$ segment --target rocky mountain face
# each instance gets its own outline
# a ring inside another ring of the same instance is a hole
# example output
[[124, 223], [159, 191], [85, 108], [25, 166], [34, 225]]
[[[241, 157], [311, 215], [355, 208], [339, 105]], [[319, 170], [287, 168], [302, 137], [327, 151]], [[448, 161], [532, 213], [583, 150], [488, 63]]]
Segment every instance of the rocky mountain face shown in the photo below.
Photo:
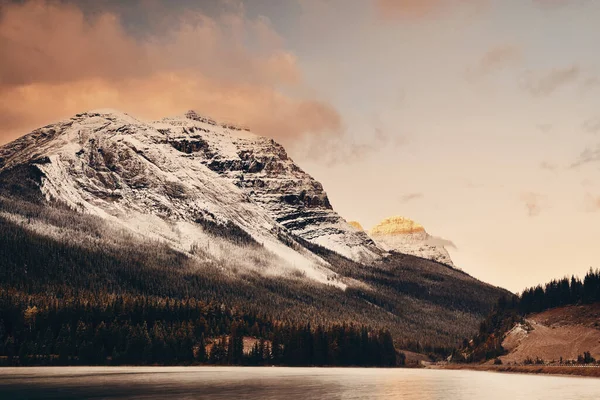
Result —
[[372, 239], [384, 249], [390, 251], [396, 251], [405, 254], [413, 255], [445, 264], [450, 266], [454, 265], [447, 250], [446, 250], [441, 241], [433, 237], [426, 232], [423, 226], [407, 218], [397, 216], [386, 218], [370, 230], [369, 234]]
[[299, 238], [333, 251], [355, 261], [368, 262], [378, 259], [382, 252], [366, 234], [351, 227], [333, 209], [321, 184], [300, 169], [287, 155], [283, 147], [273, 141], [232, 125], [221, 125], [192, 111], [180, 117], [168, 118], [151, 123], [144, 123], [126, 114], [111, 110], [100, 110], [79, 114], [69, 119], [39, 129], [0, 149], [0, 172], [25, 164], [34, 165], [43, 175], [40, 187], [46, 198], [64, 203], [75, 210], [99, 216], [145, 237], [168, 242], [183, 252], [209, 243], [198, 223], [205, 221], [221, 224], [233, 224], [280, 258], [291, 268], [319, 281], [328, 282], [334, 274], [327, 268], [327, 263], [295, 241]]
[[333, 209], [321, 184], [308, 175], [290, 159], [284, 148], [273, 140], [252, 134], [246, 130], [230, 125], [219, 127], [213, 122], [190, 110], [183, 118], [166, 118], [152, 125], [166, 135], [171, 145], [204, 165], [243, 191], [251, 200], [262, 208], [278, 223], [297, 236], [331, 250], [356, 261], [371, 261], [378, 258], [381, 251], [365, 233], [355, 231]]
[[[267, 314], [280, 320], [317, 324], [353, 322], [391, 330], [397, 340], [407, 346], [417, 342], [448, 346], [475, 332], [480, 321], [504, 290], [483, 283], [457, 269], [427, 246], [428, 234], [415, 226], [401, 232], [391, 228], [405, 226], [395, 221], [373, 231], [374, 242], [359, 225], [349, 224], [334, 211], [321, 184], [300, 169], [278, 143], [229, 124], [220, 124], [195, 112], [147, 123], [115, 110], [90, 111], [36, 130], [0, 148], [0, 247], [7, 286], [27, 294], [34, 289], [46, 293], [66, 290], [158, 296], [190, 297]], [[406, 243], [409, 236], [415, 241], [403, 248], [390, 239]], [[392, 248], [408, 254], [388, 253]], [[443, 260], [445, 265], [425, 259]]]

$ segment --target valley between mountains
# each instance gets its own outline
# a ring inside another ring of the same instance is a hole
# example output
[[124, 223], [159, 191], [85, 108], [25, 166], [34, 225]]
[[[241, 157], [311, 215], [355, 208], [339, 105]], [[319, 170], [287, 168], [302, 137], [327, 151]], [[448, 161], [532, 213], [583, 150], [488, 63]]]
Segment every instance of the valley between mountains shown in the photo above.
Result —
[[[479, 281], [455, 267], [447, 251], [416, 223], [400, 216], [385, 220], [369, 234], [356, 223], [350, 224], [336, 212], [321, 184], [296, 165], [281, 145], [241, 127], [220, 123], [193, 112], [148, 123], [112, 109], [86, 112], [36, 130], [0, 148], [0, 278], [4, 310], [23, 314], [1, 325], [2, 352], [20, 352], [19, 341], [26, 341], [28, 326], [30, 330], [67, 302], [101, 312], [103, 302], [126, 301], [167, 305], [199, 303], [227, 311], [227, 321], [222, 326], [190, 335], [188, 346], [196, 350], [228, 332], [232, 320], [243, 336], [261, 338], [273, 344], [275, 327], [308, 324], [314, 326], [364, 326], [373, 331], [391, 332], [396, 349], [417, 351], [450, 348], [473, 336], [499, 297], [510, 294], [505, 290]], [[45, 326], [44, 332], [54, 344], [64, 329], [75, 332], [79, 323], [94, 331], [110, 321], [98, 314], [91, 323], [81, 319]], [[252, 321], [261, 321], [261, 328], [251, 332]], [[132, 328], [143, 324], [133, 318], [127, 322]], [[155, 324], [146, 320], [146, 330], [151, 332]], [[25, 348], [25, 356], [42, 351]], [[15, 336], [23, 328], [25, 337]]]

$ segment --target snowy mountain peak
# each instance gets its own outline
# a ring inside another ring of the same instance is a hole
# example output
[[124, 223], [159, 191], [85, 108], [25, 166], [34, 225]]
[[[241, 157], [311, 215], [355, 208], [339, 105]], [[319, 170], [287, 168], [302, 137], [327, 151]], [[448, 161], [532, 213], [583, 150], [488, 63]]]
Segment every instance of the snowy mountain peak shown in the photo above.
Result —
[[377, 225], [370, 230], [369, 234], [372, 239], [384, 249], [390, 251], [395, 251], [428, 259], [452, 266], [453, 263], [447, 250], [425, 231], [424, 227], [414, 221], [404, 217], [398, 216], [394, 216], [383, 220]]
[[378, 224], [370, 230], [371, 235], [400, 235], [420, 232], [424, 232], [425, 230], [423, 226], [410, 219], [400, 216], [394, 216], [385, 219]]
[[348, 224], [358, 230], [364, 232], [364, 229], [361, 224], [357, 221], [349, 221]]
[[302, 245], [300, 240], [314, 243], [357, 261], [371, 261], [379, 258], [383, 251], [364, 233], [352, 228], [334, 211], [321, 184], [299, 168], [277, 142], [231, 125], [222, 124], [191, 111], [180, 117], [165, 118], [148, 124], [116, 110], [92, 110], [44, 127], [0, 148], [0, 174], [18, 165], [32, 166], [42, 173], [40, 189], [47, 199], [59, 201], [78, 211], [93, 214], [141, 235], [168, 242], [179, 249], [187, 251], [206, 239], [199, 221], [209, 220], [219, 224], [234, 224], [294, 268], [301, 268], [308, 277], [327, 282], [333, 273], [325, 268], [326, 263]]
[[216, 121], [207, 117], [202, 116], [193, 110], [189, 110], [184, 114], [185, 118], [205, 123], [212, 125], [217, 125]]

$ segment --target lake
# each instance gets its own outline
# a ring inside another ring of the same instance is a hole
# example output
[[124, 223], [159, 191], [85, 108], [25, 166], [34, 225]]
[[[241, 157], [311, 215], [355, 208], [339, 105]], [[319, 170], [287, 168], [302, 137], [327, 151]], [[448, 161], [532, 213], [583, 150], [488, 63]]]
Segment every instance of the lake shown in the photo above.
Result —
[[505, 400], [524, 399], [560, 399], [595, 400], [600, 399], [600, 379], [540, 375], [504, 374], [491, 372], [411, 369], [310, 368], [182, 367], [37, 367], [33, 368], [0, 368], [0, 399], [99, 399], [103, 398], [160, 399], [283, 399], [287, 400], [340, 399], [401, 399], [406, 400], [445, 399], [501, 399]]

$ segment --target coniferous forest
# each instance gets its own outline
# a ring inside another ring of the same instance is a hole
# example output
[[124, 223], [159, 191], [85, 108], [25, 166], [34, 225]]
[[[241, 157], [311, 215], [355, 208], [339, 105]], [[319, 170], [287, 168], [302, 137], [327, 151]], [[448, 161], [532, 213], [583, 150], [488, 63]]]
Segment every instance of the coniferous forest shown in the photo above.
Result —
[[[391, 366], [403, 363], [403, 355], [393, 348], [446, 355], [466, 335], [471, 334], [503, 290], [479, 282], [460, 271], [422, 259], [398, 254], [377, 265], [365, 267], [315, 245], [304, 244], [312, 251], [329, 261], [337, 274], [365, 284], [341, 290], [314, 284], [300, 276], [270, 277], [227, 264], [228, 260], [202, 259], [202, 248], [192, 249], [194, 256], [175, 250], [160, 242], [144, 241], [107, 224], [98, 217], [75, 212], [59, 204], [48, 204], [40, 194], [35, 169], [23, 168], [0, 180], [0, 363], [13, 365], [38, 364], [176, 364], [199, 363], [234, 364]], [[207, 234], [230, 241], [232, 250], [249, 257], [266, 257], [261, 245], [232, 227], [198, 220]]]
[[527, 314], [540, 312], [557, 307], [582, 304], [591, 304], [600, 302], [600, 270], [589, 269], [583, 280], [574, 276], [552, 281], [546, 284], [526, 289], [519, 295], [508, 298], [504, 297], [500, 298], [490, 315], [481, 323], [479, 331], [471, 343], [465, 339], [462, 348], [470, 353], [469, 361], [480, 361], [495, 358], [505, 353], [501, 345], [501, 340], [504, 334], [513, 327], [515, 323], [521, 322]]
[[[0, 210], [19, 211], [19, 221], [0, 217], [0, 365], [182, 365], [201, 364], [234, 365], [339, 366], [395, 366], [403, 363], [403, 355], [397, 352], [390, 332], [382, 327], [370, 327], [332, 320], [310, 325], [308, 315], [291, 315], [281, 312], [288, 292], [295, 290], [288, 283], [261, 280], [257, 277], [233, 281], [213, 266], [206, 265], [201, 274], [191, 272], [185, 256], [157, 243], [139, 243], [117, 234], [114, 243], [80, 241], [106, 237], [103, 226], [93, 219], [58, 208], [41, 207], [35, 202], [23, 202], [0, 196]], [[72, 238], [55, 239], [50, 235], [41, 235], [28, 229], [40, 221], [51, 222], [48, 226], [76, 233]], [[255, 290], [247, 281], [252, 279], [263, 285], [271, 285], [270, 292]], [[314, 303], [310, 297], [299, 301]]]
[[147, 365], [152, 364], [165, 365], [184, 364], [322, 366], [397, 366], [396, 352], [390, 333], [386, 331], [372, 331], [365, 327], [350, 325], [309, 326], [282, 323], [261, 315], [249, 314], [239, 315], [221, 306], [202, 303], [190, 298], [178, 299], [125, 295], [95, 295], [84, 292], [62, 294], [52, 297], [44, 295], [28, 296], [5, 290], [0, 297], [0, 345], [1, 365], [121, 365], [126, 364]]

